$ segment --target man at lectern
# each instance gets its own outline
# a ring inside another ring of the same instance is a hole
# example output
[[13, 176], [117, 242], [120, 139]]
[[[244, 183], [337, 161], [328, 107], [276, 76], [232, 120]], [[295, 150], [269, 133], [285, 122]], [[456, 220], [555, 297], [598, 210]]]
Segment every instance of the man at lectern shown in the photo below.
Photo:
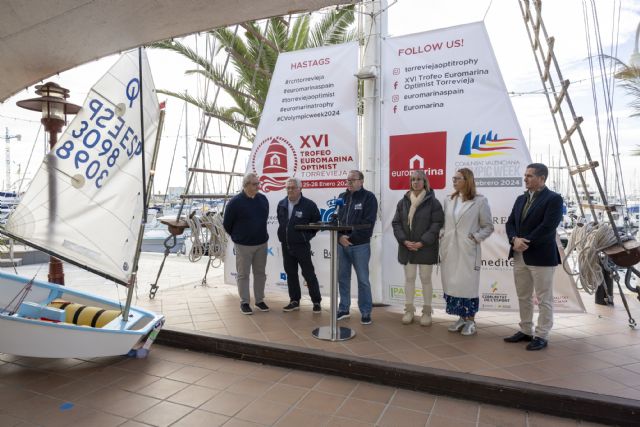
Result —
[[318, 281], [312, 261], [310, 240], [316, 235], [317, 230], [296, 230], [295, 226], [318, 222], [321, 217], [316, 203], [302, 195], [302, 183], [300, 179], [292, 177], [287, 180], [286, 185], [287, 196], [278, 203], [277, 210], [277, 215], [279, 226], [277, 234], [282, 246], [283, 265], [287, 278], [287, 283], [290, 300], [289, 304], [283, 308], [284, 313], [299, 310], [300, 306], [301, 291], [298, 273], [298, 265], [300, 265], [302, 275], [306, 282], [313, 306], [313, 313], [318, 315], [321, 311], [321, 296]]
[[370, 241], [377, 216], [378, 204], [376, 197], [373, 193], [363, 188], [364, 175], [361, 171], [353, 170], [348, 173], [347, 180], [347, 191], [340, 194], [340, 198], [344, 201], [344, 205], [338, 210], [338, 220], [340, 225], [352, 225], [369, 224], [369, 227], [355, 230], [339, 232], [338, 249], [338, 279], [340, 299], [337, 316], [338, 320], [350, 318], [351, 288], [351, 273], [352, 265], [355, 270], [358, 284], [358, 305], [361, 315], [361, 323], [365, 325], [371, 324], [372, 301], [371, 288], [369, 280]]

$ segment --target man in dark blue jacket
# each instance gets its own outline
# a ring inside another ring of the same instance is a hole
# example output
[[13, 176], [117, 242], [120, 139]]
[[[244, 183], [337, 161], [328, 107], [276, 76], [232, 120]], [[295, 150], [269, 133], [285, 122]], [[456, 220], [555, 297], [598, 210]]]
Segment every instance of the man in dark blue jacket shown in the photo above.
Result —
[[[548, 168], [542, 163], [534, 163], [527, 166], [524, 178], [527, 191], [516, 199], [514, 206], [506, 224], [506, 230], [510, 245], [509, 258], [514, 258], [514, 277], [519, 303], [520, 319], [520, 331], [504, 339], [507, 342], [514, 342], [528, 341], [527, 350], [541, 350], [547, 346], [549, 333], [553, 325], [553, 277], [555, 268], [562, 262], [556, 242], [556, 230], [562, 218], [563, 197], [544, 186], [548, 173]], [[533, 296], [534, 290], [538, 301], [539, 313], [537, 325], [534, 331], [533, 316]]]
[[225, 209], [223, 221], [224, 229], [230, 236], [234, 244], [236, 259], [237, 284], [240, 298], [240, 308], [242, 313], [248, 315], [253, 314], [250, 304], [250, 292], [249, 287], [251, 270], [253, 270], [255, 307], [261, 311], [270, 311], [264, 300], [264, 291], [266, 280], [266, 267], [268, 243], [267, 223], [269, 212], [269, 204], [267, 198], [262, 194], [258, 192], [260, 183], [259, 178], [255, 173], [247, 173], [243, 179], [243, 190], [229, 201]]
[[287, 197], [279, 202], [277, 208], [277, 216], [279, 224], [278, 237], [282, 245], [283, 266], [287, 277], [287, 281], [290, 303], [282, 309], [286, 312], [299, 310], [301, 295], [301, 291], [298, 273], [298, 265], [300, 265], [302, 275], [306, 282], [313, 305], [313, 313], [318, 315], [321, 311], [321, 298], [318, 280], [316, 276], [312, 260], [310, 240], [316, 235], [317, 230], [296, 230], [295, 225], [304, 225], [320, 221], [320, 213], [316, 203], [302, 195], [302, 184], [300, 178], [289, 178], [286, 184]]
[[338, 212], [338, 220], [341, 225], [355, 225], [366, 224], [371, 226], [365, 228], [339, 233], [338, 248], [338, 279], [340, 298], [337, 316], [338, 321], [350, 317], [351, 289], [351, 266], [355, 269], [358, 285], [358, 304], [361, 315], [361, 323], [366, 325], [371, 324], [372, 301], [371, 288], [369, 280], [370, 241], [377, 216], [378, 206], [377, 199], [373, 193], [363, 188], [364, 177], [361, 171], [351, 170], [347, 177], [347, 191], [338, 196], [345, 202]]

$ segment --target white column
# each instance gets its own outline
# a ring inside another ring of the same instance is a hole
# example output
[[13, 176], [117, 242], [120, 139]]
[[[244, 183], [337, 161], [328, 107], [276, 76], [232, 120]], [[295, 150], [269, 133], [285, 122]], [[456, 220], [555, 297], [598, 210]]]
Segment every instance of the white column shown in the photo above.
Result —
[[[380, 204], [381, 198], [380, 156], [381, 148], [381, 83], [380, 79], [381, 63], [381, 46], [382, 38], [387, 36], [387, 0], [375, 0], [371, 1], [363, 1], [361, 5], [362, 19], [359, 19], [360, 31], [365, 35], [361, 47], [361, 73], [366, 74], [373, 70], [377, 77], [362, 79], [363, 85], [363, 112], [360, 130], [359, 148], [360, 152], [360, 167], [365, 175], [364, 186], [375, 194]], [[384, 262], [381, 258], [382, 254], [381, 246], [382, 226], [380, 220], [380, 209], [371, 244], [372, 253], [370, 267], [370, 280], [372, 289], [373, 303], [382, 303], [382, 281], [381, 267]]]

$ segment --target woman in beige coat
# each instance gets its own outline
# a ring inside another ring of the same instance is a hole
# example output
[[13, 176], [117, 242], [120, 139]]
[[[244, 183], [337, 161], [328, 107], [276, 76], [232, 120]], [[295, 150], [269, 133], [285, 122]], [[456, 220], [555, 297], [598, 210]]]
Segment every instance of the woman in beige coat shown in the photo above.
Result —
[[458, 320], [447, 328], [452, 332], [460, 331], [462, 335], [472, 335], [476, 333], [476, 327], [474, 319], [479, 307], [479, 284], [481, 265], [481, 242], [490, 236], [494, 230], [491, 213], [487, 198], [477, 193], [473, 173], [469, 168], [462, 168], [456, 172], [453, 178], [454, 193], [445, 199], [444, 204], [445, 222], [440, 243], [440, 250], [442, 281], [447, 313], [459, 316]]

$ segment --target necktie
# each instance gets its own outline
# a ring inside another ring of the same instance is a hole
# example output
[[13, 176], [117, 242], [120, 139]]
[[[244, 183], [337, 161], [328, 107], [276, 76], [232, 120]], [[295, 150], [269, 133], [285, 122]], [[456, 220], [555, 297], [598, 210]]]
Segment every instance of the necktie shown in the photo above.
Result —
[[527, 193], [527, 201], [524, 207], [522, 212], [521, 221], [526, 217], [527, 213], [533, 202], [535, 198], [535, 193], [531, 194], [532, 193]]

